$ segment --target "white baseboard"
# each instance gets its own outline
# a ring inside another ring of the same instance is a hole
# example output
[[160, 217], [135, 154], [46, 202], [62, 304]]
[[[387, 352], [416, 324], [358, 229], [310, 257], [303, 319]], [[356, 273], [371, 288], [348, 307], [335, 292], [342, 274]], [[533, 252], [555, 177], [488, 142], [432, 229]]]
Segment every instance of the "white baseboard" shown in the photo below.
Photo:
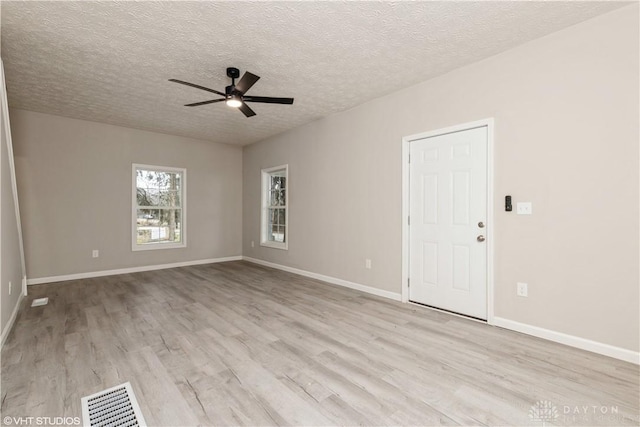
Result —
[[115, 275], [174, 268], [180, 267], [207, 264], [242, 260], [243, 256], [232, 256], [228, 257], [181, 262], [166, 264], [143, 266], [119, 269], [98, 271], [65, 275], [38, 278], [26, 280], [28, 285], [34, 285], [73, 280], [108, 276]]
[[18, 312], [22, 301], [24, 297], [24, 293], [21, 293], [17, 301], [13, 311], [10, 317], [8, 322], [2, 332], [0, 340], [0, 350], [3, 346], [8, 336], [11, 331], [17, 317]]
[[401, 295], [402, 294], [383, 290], [349, 281], [328, 276], [303, 270], [282, 265], [245, 256], [243, 260], [257, 264], [285, 271], [307, 277], [327, 282], [333, 284], [361, 291], [367, 293], [391, 299], [397, 301], [401, 301]]
[[640, 364], [640, 352], [637, 352], [603, 343], [582, 338], [551, 330], [530, 325], [499, 317], [495, 317], [492, 325], [515, 331], [534, 336], [581, 349], [636, 364]]

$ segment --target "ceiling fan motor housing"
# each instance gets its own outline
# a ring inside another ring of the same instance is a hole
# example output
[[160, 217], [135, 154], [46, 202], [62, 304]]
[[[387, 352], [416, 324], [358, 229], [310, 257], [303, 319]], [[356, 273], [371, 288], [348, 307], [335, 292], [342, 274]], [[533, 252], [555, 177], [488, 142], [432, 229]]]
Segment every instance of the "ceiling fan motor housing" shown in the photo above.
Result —
[[227, 70], [227, 76], [233, 79], [239, 78], [240, 74], [239, 69], [234, 67], [228, 67]]

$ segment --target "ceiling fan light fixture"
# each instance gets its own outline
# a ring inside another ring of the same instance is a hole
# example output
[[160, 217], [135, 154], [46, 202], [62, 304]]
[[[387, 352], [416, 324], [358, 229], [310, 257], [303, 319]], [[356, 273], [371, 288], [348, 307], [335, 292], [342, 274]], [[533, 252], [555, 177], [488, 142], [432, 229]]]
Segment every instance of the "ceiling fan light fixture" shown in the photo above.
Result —
[[242, 105], [242, 101], [240, 96], [238, 95], [231, 95], [226, 101], [226, 105], [230, 107], [237, 108], [241, 106]]
[[257, 115], [244, 101], [255, 103], [282, 104], [290, 105], [294, 102], [293, 98], [266, 97], [264, 96], [245, 96], [246, 92], [261, 78], [247, 71], [236, 85], [235, 80], [239, 75], [239, 70], [230, 66], [227, 70], [227, 76], [231, 78], [231, 85], [226, 86], [224, 93], [216, 90], [181, 80], [175, 79], [168, 79], [173, 82], [220, 95], [221, 98], [198, 102], [185, 104], [185, 107], [193, 107], [224, 102], [229, 107], [238, 109], [247, 118]]

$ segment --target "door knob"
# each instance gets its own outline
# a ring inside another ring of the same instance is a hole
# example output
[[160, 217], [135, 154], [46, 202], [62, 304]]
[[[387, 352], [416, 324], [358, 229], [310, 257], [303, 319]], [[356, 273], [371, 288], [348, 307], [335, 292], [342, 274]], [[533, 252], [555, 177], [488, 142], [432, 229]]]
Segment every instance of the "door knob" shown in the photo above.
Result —
[[477, 241], [480, 242], [481, 242], [485, 241], [485, 237], [482, 235], [478, 235], [477, 237]]
[[483, 223], [482, 221], [478, 223], [478, 227], [480, 228], [484, 228], [485, 226], [484, 221]]

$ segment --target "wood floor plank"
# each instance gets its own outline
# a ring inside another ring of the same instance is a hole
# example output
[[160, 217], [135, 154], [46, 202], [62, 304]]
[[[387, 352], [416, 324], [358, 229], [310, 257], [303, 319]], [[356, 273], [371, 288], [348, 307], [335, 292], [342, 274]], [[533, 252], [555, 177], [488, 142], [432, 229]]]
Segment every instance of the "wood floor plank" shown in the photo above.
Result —
[[[530, 417], [530, 408], [541, 400], [553, 402], [558, 412], [550, 424], [571, 426], [640, 425], [640, 375], [639, 366], [443, 313], [390, 300], [246, 262], [231, 262], [79, 280], [31, 287], [29, 297], [22, 305], [14, 328], [2, 350], [1, 414], [11, 416], [80, 417], [80, 397], [130, 380], [149, 425], [311, 425], [542, 425]], [[51, 302], [45, 307], [30, 308], [31, 299], [48, 296]]]

